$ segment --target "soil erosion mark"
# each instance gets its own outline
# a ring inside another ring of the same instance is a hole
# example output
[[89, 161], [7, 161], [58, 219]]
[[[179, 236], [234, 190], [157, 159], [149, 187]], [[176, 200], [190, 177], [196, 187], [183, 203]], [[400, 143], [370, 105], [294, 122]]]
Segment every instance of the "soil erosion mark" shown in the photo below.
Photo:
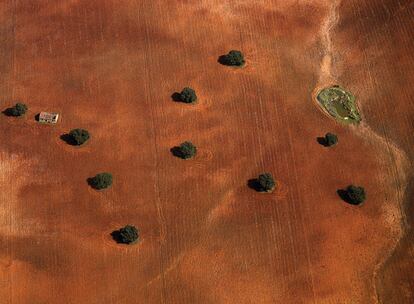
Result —
[[339, 18], [339, 14], [338, 9], [340, 2], [339, 0], [332, 1], [326, 18], [322, 25], [320, 33], [323, 47], [323, 51], [324, 55], [321, 62], [319, 76], [319, 86], [324, 86], [330, 83], [333, 83], [335, 79], [332, 72], [332, 58], [333, 51], [332, 42], [332, 29], [337, 25]]
[[[403, 222], [405, 218], [404, 209], [402, 205], [404, 193], [406, 192], [407, 178], [406, 172], [409, 162], [406, 153], [399, 147], [385, 136], [382, 136], [365, 123], [362, 123], [357, 126], [350, 126], [356, 135], [368, 139], [372, 140], [374, 144], [378, 146], [379, 150], [384, 152], [384, 155], [392, 165], [391, 171], [393, 171], [398, 188], [395, 198], [397, 201], [394, 207], [400, 209], [393, 212], [390, 210], [391, 215], [393, 213], [398, 216], [392, 218], [389, 224], [393, 227], [395, 239], [392, 240], [387, 252], [378, 262], [372, 276], [372, 283], [374, 287], [374, 291], [376, 298], [376, 303], [379, 303], [377, 287], [375, 283], [375, 279], [380, 268], [387, 260], [391, 256], [403, 234]], [[321, 27], [320, 33], [321, 37], [321, 41], [323, 48], [323, 56], [320, 66], [318, 84], [313, 93], [319, 92], [323, 88], [332, 85], [336, 85], [337, 81], [337, 75], [334, 75], [333, 70], [334, 47], [333, 44], [333, 30], [339, 22], [339, 10], [340, 0], [334, 0], [331, 4], [326, 18]], [[321, 109], [321, 103], [315, 102], [319, 108]], [[311, 98], [315, 101], [317, 98]]]

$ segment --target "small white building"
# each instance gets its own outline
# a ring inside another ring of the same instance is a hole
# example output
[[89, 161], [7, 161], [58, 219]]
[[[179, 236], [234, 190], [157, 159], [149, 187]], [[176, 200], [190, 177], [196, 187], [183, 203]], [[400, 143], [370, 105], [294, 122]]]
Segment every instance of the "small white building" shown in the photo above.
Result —
[[59, 116], [59, 114], [58, 113], [40, 112], [39, 117], [39, 122], [44, 123], [49, 123], [53, 124], [57, 123]]

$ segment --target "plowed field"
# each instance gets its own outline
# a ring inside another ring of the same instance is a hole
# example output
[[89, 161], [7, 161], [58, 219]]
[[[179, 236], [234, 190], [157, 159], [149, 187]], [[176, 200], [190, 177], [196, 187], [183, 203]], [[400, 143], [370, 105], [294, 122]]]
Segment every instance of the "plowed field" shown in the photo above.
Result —
[[[0, 100], [3, 110], [19, 101], [28, 105], [29, 111], [23, 118], [0, 116], [0, 302], [18, 304], [190, 303], [314, 303], [318, 304], [359, 303], [409, 304], [414, 302], [412, 207], [412, 175], [414, 103], [414, 6], [411, 0], [283, 0], [231, 1], [201, 0], [87, 0], [5, 0], [0, 2]], [[339, 124], [320, 109], [314, 97], [320, 89], [337, 83], [355, 94], [363, 121], [358, 125]], [[348, 205], [339, 198], [336, 191], [351, 184], [364, 186], [368, 200], [361, 206]], [[258, 193], [246, 186], [248, 180], [263, 172], [272, 172], [278, 187], [273, 194]], [[131, 223], [140, 229], [140, 241], [135, 245], [119, 245], [111, 239], [110, 232]], [[73, 128], [88, 129], [92, 137], [84, 147], [72, 147], [59, 138]], [[171, 155], [170, 148], [189, 139], [199, 148], [195, 159], [183, 160]], [[216, 60], [231, 49], [243, 51], [247, 64], [240, 69], [223, 66]], [[99, 172], [112, 172], [115, 181], [106, 191], [94, 191], [85, 180]], [[192, 105], [172, 101], [171, 94], [188, 86], [196, 90], [199, 103]], [[33, 117], [42, 110], [61, 114], [57, 125], [39, 124]], [[318, 144], [316, 138], [328, 132], [338, 134], [339, 143], [329, 149]]]

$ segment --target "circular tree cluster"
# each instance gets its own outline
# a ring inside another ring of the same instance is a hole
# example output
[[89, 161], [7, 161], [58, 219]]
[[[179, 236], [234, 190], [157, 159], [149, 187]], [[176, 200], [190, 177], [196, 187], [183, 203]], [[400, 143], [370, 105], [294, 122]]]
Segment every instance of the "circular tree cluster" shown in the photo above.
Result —
[[96, 189], [97, 190], [105, 189], [111, 186], [113, 181], [113, 179], [112, 174], [104, 172], [105, 173], [100, 173], [95, 176], [94, 177], [89, 179], [88, 182], [92, 188]]
[[258, 190], [262, 192], [272, 192], [275, 188], [276, 184], [272, 174], [268, 173], [262, 173], [264, 174], [260, 174], [257, 180], [259, 188]]
[[172, 149], [172, 153], [176, 156], [183, 159], [189, 159], [195, 156], [197, 151], [197, 149], [195, 145], [188, 141], [186, 141], [177, 146], [173, 148]]
[[240, 67], [244, 65], [245, 64], [245, 60], [243, 55], [240, 51], [236, 50], [231, 50], [228, 54], [220, 56], [219, 61], [221, 64], [229, 66], [233, 66]]
[[70, 131], [69, 134], [71, 141], [74, 145], [81, 145], [85, 143], [90, 137], [89, 133], [87, 130], [83, 129], [74, 129]]
[[179, 97], [180, 101], [184, 102], [185, 103], [195, 103], [197, 100], [197, 96], [195, 90], [189, 87], [185, 87], [181, 92]]
[[358, 205], [362, 203], [366, 200], [366, 193], [364, 188], [362, 187], [357, 186], [353, 185], [349, 185], [346, 189], [342, 190], [339, 190], [338, 192], [342, 199], [347, 202], [354, 205]]
[[27, 112], [28, 108], [25, 104], [21, 103], [16, 103], [15, 106], [11, 107], [12, 108], [7, 109], [7, 115], [14, 116], [16, 117], [24, 115]]
[[139, 234], [138, 230], [135, 226], [131, 225], [126, 225], [126, 226], [120, 229], [119, 230], [116, 236], [118, 242], [120, 243], [127, 244], [131, 244], [135, 243], [138, 239], [139, 238]]

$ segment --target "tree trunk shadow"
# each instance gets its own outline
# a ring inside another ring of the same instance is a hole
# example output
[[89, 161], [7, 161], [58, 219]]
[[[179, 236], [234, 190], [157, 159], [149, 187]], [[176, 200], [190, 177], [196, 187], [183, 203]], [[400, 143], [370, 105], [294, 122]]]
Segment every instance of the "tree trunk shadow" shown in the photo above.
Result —
[[260, 184], [258, 179], [256, 178], [254, 179], [252, 179], [248, 180], [247, 185], [249, 188], [254, 190], [258, 192], [265, 192], [265, 191], [261, 185]]
[[72, 136], [69, 136], [71, 135], [67, 133], [60, 135], [60, 139], [70, 145], [75, 146], [77, 145], [75, 141]]

